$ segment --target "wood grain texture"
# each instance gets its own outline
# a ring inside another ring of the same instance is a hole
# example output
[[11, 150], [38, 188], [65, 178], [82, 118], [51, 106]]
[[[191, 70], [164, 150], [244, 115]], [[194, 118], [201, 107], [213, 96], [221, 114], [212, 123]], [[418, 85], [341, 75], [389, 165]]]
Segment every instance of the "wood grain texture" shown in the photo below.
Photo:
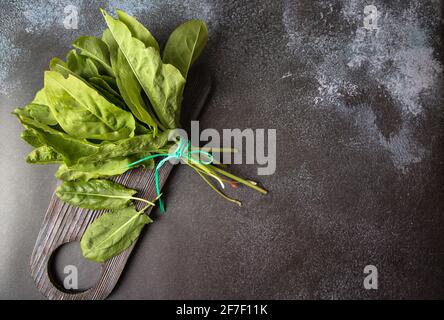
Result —
[[[49, 269], [52, 254], [62, 245], [71, 242], [80, 240], [88, 226], [104, 212], [78, 208], [64, 203], [53, 194], [39, 233], [30, 261], [31, 274], [39, 291], [50, 300], [85, 300], [92, 299], [96, 300], [105, 299], [111, 292], [117, 283], [134, 248], [134, 244], [124, 252], [102, 264], [102, 268], [100, 278], [92, 288], [82, 292], [75, 292], [64, 290], [53, 278]], [[192, 119], [196, 119], [209, 95], [211, 87], [211, 81], [209, 73], [204, 68], [197, 68], [190, 74], [186, 89], [183, 107], [184, 113], [192, 115], [191, 119], [186, 117], [182, 117], [182, 123], [187, 124]], [[139, 191], [138, 196], [147, 199], [154, 199], [156, 195], [154, 171], [138, 168], [128, 172], [112, 180]], [[160, 184], [164, 185], [173, 167], [168, 162], [160, 171]], [[152, 207], [145, 213], [150, 214]]]

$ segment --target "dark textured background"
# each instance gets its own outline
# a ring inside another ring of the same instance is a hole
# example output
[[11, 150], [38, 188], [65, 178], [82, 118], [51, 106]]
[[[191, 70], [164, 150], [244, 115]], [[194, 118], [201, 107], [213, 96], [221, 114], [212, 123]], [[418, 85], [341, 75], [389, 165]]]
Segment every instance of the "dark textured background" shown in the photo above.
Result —
[[[122, 8], [144, 22], [161, 41], [185, 18], [202, 18], [209, 24], [210, 42], [202, 60], [212, 72], [215, 84], [211, 100], [201, 118], [201, 128], [277, 128], [278, 167], [275, 175], [257, 178], [271, 191], [266, 197], [242, 188], [235, 196], [244, 201], [244, 208], [234, 207], [209, 190], [196, 174], [184, 167], [177, 167], [167, 187], [168, 214], [159, 218], [144, 233], [111, 299], [210, 298], [304, 299], [309, 298], [444, 298], [444, 281], [443, 96], [442, 1], [311, 1], [194, 1], [101, 1], [21, 0], [0, 2], [0, 178], [0, 298], [42, 298], [29, 276], [29, 258], [46, 208], [56, 184], [52, 167], [30, 167], [23, 160], [30, 148], [19, 140], [21, 127], [10, 114], [14, 107], [26, 104], [42, 85], [43, 72], [52, 56], [65, 56], [71, 42], [79, 35], [97, 35], [105, 27], [97, 8]], [[379, 11], [378, 32], [362, 29], [364, 5], [375, 4]], [[379, 290], [369, 291], [363, 289], [363, 268], [369, 264], [377, 265], [379, 272]], [[68, 3], [79, 7], [79, 30], [64, 30], [63, 9]], [[94, 268], [76, 258], [70, 258], [83, 269], [80, 281], [83, 286], [94, 277]], [[256, 176], [256, 165], [231, 166], [233, 172], [252, 177]], [[60, 261], [70, 260], [67, 254], [60, 254]]]

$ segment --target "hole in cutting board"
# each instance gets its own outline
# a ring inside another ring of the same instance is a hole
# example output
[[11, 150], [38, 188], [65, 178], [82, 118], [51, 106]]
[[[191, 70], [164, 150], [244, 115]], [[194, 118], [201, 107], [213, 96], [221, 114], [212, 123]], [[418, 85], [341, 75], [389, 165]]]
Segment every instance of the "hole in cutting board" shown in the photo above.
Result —
[[58, 287], [61, 290], [68, 293], [78, 293], [83, 292], [93, 287], [99, 280], [102, 270], [102, 265], [88, 260], [84, 258], [81, 251], [79, 242], [76, 241], [64, 244], [54, 251], [49, 260], [48, 265], [48, 270], [49, 276], [54, 285]]

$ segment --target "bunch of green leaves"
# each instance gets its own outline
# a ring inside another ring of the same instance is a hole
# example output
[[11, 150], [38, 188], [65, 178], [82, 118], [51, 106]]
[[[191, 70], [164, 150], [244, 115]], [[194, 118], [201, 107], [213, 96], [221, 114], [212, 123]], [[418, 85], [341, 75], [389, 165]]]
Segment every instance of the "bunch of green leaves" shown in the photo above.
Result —
[[[117, 20], [102, 10], [107, 27], [101, 37], [84, 36], [73, 42], [73, 49], [67, 55], [65, 60], [54, 58], [50, 61], [49, 70], [44, 73], [44, 86], [36, 95], [31, 103], [22, 108], [17, 108], [14, 113], [25, 128], [21, 137], [35, 149], [27, 156], [27, 162], [33, 164], [59, 164], [56, 177], [63, 181], [56, 193], [61, 200], [79, 207], [98, 210], [104, 209], [113, 211], [104, 214], [90, 225], [81, 242], [83, 254], [90, 259], [101, 262], [118, 254], [130, 246], [137, 238], [144, 225], [152, 221], [143, 212], [154, 203], [133, 196], [138, 192], [106, 179], [127, 172], [130, 164], [139, 159], [168, 149], [168, 133], [179, 126], [183, 92], [189, 70], [201, 53], [208, 39], [208, 32], [205, 23], [199, 20], [187, 21], [174, 30], [161, 52], [159, 44], [149, 30], [133, 17], [118, 9]], [[136, 211], [133, 201], [142, 201], [147, 205], [142, 211]], [[153, 161], [142, 164], [153, 169]]]

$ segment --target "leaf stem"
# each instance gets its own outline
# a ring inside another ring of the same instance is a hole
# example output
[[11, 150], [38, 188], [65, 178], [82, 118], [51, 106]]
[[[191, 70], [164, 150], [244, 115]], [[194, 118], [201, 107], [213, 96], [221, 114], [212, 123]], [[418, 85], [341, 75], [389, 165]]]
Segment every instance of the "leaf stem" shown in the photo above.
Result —
[[154, 206], [156, 205], [152, 202], [142, 198], [136, 197], [131, 197], [132, 200], [140, 201], [148, 204], [148, 206]]
[[235, 199], [231, 198], [227, 196], [213, 185], [200, 171], [196, 170], [195, 170], [208, 185], [218, 194], [226, 200], [234, 203], [238, 205], [238, 206], [242, 206], [242, 203], [239, 201]]
[[213, 170], [229, 178], [234, 180], [251, 188], [263, 194], [267, 194], [269, 192], [268, 191], [258, 186], [255, 182], [251, 182], [247, 180], [243, 179], [232, 174], [213, 165], [209, 165], [212, 169]]
[[142, 198], [130, 196], [124, 196], [112, 195], [96, 193], [80, 192], [63, 192], [67, 194], [73, 193], [72, 194], [88, 195], [91, 196], [109, 198], [120, 199], [124, 199], [140, 201], [146, 203], [150, 206], [154, 206], [156, 205], [152, 202]]
[[222, 188], [223, 189], [225, 189], [225, 186], [221, 178], [210, 170], [204, 165], [203, 165], [198, 162], [192, 161], [190, 162], [186, 161], [187, 164], [191, 166], [194, 170], [198, 170], [202, 173], [212, 177], [213, 178], [218, 181]]

